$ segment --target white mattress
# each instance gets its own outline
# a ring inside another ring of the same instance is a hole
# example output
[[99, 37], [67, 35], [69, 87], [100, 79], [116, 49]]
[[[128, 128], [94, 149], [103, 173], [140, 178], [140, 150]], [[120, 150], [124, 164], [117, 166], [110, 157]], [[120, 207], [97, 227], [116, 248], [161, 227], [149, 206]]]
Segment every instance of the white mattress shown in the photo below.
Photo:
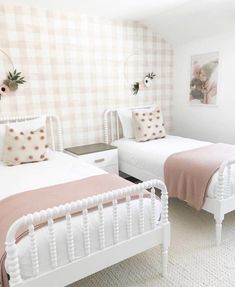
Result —
[[[88, 164], [76, 158], [66, 154], [58, 152], [50, 152], [48, 161], [11, 167], [7, 167], [0, 163], [0, 178], [2, 186], [0, 199], [21, 192], [75, 180], [106, 173], [105, 171]], [[48, 251], [48, 230], [46, 227], [36, 231], [36, 238], [38, 245], [40, 264], [40, 272], [47, 272], [51, 267]], [[19, 261], [21, 269], [21, 275], [23, 279], [32, 276], [32, 267], [29, 250], [29, 240], [26, 236], [18, 244]], [[66, 226], [65, 222], [55, 223], [55, 230], [57, 243], [58, 259], [58, 265], [68, 263], [68, 255], [66, 247]], [[76, 256], [80, 257], [84, 255], [84, 248], [83, 244], [81, 216], [77, 216], [72, 219], [74, 224], [75, 246]], [[91, 242], [91, 250], [93, 252], [99, 249], [98, 228], [98, 216], [97, 211], [92, 211], [89, 215]], [[106, 246], [113, 244], [112, 219], [112, 207], [104, 207], [105, 232]], [[120, 241], [127, 239], [126, 224], [126, 205], [124, 203], [119, 205]], [[138, 234], [138, 200], [131, 201], [133, 216], [133, 235]], [[145, 214], [145, 230], [150, 230], [151, 214], [150, 199], [144, 198]], [[157, 200], [156, 217], [159, 220], [161, 211], [161, 203]], [[7, 271], [7, 261], [5, 264]]]
[[[138, 142], [133, 139], [129, 139], [123, 138], [119, 140], [113, 142], [112, 144], [118, 147], [119, 163], [122, 171], [128, 173], [126, 169], [129, 169], [131, 173], [131, 167], [134, 167], [145, 172], [145, 174], [164, 181], [164, 164], [167, 158], [171, 155], [175, 153], [209, 145], [211, 143], [192, 139], [175, 136], [167, 135], [165, 138], [161, 139], [144, 142]], [[207, 192], [207, 196], [211, 198], [215, 197], [215, 193], [217, 173], [215, 173], [208, 188]], [[125, 170], [122, 170], [122, 166], [126, 166], [125, 167]], [[129, 173], [130, 174], [134, 176], [133, 174]]]

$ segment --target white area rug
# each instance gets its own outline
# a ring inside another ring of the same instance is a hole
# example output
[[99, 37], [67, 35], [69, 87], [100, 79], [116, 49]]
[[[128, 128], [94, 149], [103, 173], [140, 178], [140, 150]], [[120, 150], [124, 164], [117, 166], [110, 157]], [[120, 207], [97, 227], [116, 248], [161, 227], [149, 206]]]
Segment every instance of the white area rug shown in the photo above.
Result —
[[223, 226], [223, 239], [220, 247], [215, 247], [214, 238], [214, 221], [213, 216], [203, 211], [198, 212], [187, 206], [183, 203], [176, 200], [171, 200], [169, 204], [170, 218], [172, 229], [172, 239], [171, 246], [169, 250], [168, 277], [162, 278], [160, 274], [160, 247], [157, 247], [140, 254], [99, 272], [69, 286], [72, 287], [143, 287], [179, 286], [186, 287], [197, 287], [206, 286], [215, 287], [219, 286], [224, 287], [230, 287], [235, 286], [235, 212], [228, 214], [225, 218]]

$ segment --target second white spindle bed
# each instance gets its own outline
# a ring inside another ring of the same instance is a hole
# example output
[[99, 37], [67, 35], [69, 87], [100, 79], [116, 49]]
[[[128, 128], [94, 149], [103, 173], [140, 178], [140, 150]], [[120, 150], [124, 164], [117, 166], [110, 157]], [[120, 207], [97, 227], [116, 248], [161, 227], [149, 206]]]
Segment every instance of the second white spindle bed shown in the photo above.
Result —
[[[164, 181], [164, 163], [168, 156], [174, 153], [204, 146], [211, 143], [204, 142], [186, 138], [167, 135], [165, 139], [161, 139], [152, 141], [139, 143], [132, 139], [123, 138], [120, 131], [121, 127], [118, 116], [117, 108], [106, 109], [104, 116], [104, 139], [106, 143], [111, 143], [118, 147], [119, 163], [119, 170], [122, 172], [144, 181], [153, 178], [158, 178]], [[235, 210], [235, 159], [223, 161], [218, 171], [213, 177], [209, 185], [204, 204], [202, 209], [214, 215], [216, 231], [216, 244], [219, 245], [221, 241], [222, 228], [222, 224], [225, 214]], [[136, 107], [127, 107], [131, 110], [152, 108], [152, 106], [138, 106]]]

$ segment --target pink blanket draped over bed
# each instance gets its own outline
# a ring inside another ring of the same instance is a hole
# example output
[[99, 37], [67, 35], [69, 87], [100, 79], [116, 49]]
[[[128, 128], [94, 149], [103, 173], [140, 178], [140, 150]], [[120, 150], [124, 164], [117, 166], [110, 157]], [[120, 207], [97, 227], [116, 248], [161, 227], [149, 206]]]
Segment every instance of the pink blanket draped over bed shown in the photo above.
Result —
[[[116, 175], [110, 174], [106, 174], [102, 175], [94, 176], [80, 180], [57, 185], [45, 188], [38, 189], [17, 194], [6, 198], [0, 201], [0, 251], [1, 283], [2, 283], [1, 287], [9, 287], [7, 276], [4, 265], [5, 259], [5, 248], [4, 244], [6, 239], [6, 235], [9, 228], [12, 223], [19, 218], [24, 215], [63, 204], [106, 192], [116, 189], [132, 185], [132, 183]], [[27, 233], [25, 229], [20, 229], [17, 235], [18, 240]]]
[[235, 158], [235, 146], [233, 145], [218, 143], [195, 149], [182, 152], [176, 153], [168, 157], [164, 166], [164, 173], [165, 181], [168, 191], [169, 197], [175, 197], [186, 202], [190, 205], [198, 210], [202, 209], [208, 186], [213, 175], [217, 171], [224, 160]]

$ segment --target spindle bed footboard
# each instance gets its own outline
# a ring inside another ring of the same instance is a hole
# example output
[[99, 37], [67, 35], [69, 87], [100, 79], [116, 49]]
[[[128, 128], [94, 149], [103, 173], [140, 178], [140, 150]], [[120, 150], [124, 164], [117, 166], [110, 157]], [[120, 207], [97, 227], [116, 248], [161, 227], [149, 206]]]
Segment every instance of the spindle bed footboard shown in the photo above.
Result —
[[[30, 214], [22, 217], [12, 224], [8, 231], [6, 239], [7, 269], [10, 279], [9, 283], [11, 287], [37, 287], [53, 285], [59, 287], [65, 286], [105, 268], [153, 247], [160, 244], [162, 256], [162, 273], [164, 277], [167, 272], [167, 261], [168, 249], [170, 241], [170, 224], [168, 220], [168, 197], [165, 185], [162, 181], [156, 180], [151, 180], [139, 184], [130, 186], [80, 200]], [[25, 279], [22, 278], [18, 255], [18, 244], [16, 241], [16, 234], [21, 226], [27, 226], [28, 232], [29, 244], [33, 273], [33, 277]], [[50, 256], [51, 268], [48, 272], [41, 272], [40, 268], [43, 258], [40, 257], [37, 243], [35, 226], [41, 221], [45, 222], [47, 226], [43, 227], [48, 229], [48, 251]], [[66, 228], [67, 247], [68, 260], [67, 264], [61, 265], [58, 259], [58, 255], [60, 251], [57, 247], [54, 217], [59, 217], [64, 221]], [[82, 234], [83, 238], [83, 242], [78, 242], [84, 245], [85, 255], [81, 257], [77, 257], [75, 253], [75, 245], [79, 243], [74, 241], [74, 235], [73, 222], [71, 219], [73, 214], [78, 212], [83, 224]], [[99, 250], [93, 252], [91, 246], [90, 225], [89, 220], [90, 208], [97, 207], [97, 214], [99, 246]], [[112, 228], [113, 244], [106, 247], [104, 212], [105, 204], [109, 200], [112, 210]], [[119, 204], [125, 204], [126, 212], [127, 215], [125, 224], [128, 237], [126, 240], [120, 240], [119, 227]], [[145, 229], [145, 224], [144, 193], [146, 189], [150, 189], [151, 222], [149, 231]], [[133, 235], [132, 230], [133, 223], [131, 202], [133, 199], [133, 194], [138, 195], [138, 216], [138, 234]], [[155, 193], [155, 188], [161, 189], [161, 214], [160, 219], [156, 218], [156, 205], [157, 199]], [[117, 200], [121, 197], [125, 200], [121, 203]]]

